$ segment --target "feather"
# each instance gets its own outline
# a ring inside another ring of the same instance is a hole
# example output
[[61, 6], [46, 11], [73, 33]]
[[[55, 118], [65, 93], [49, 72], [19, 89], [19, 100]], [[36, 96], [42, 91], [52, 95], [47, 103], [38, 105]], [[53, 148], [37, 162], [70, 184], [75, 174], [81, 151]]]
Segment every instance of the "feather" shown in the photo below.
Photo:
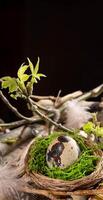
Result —
[[20, 196], [18, 190], [18, 185], [21, 185], [17, 183], [19, 182], [18, 181], [14, 176], [11, 170], [10, 170], [5, 166], [3, 167], [1, 167], [0, 170], [0, 200], [20, 200]]
[[11, 169], [8, 165], [3, 167], [1, 168], [0, 166], [0, 200], [40, 200], [38, 199], [45, 200], [43, 199], [48, 200], [48, 198], [46, 198], [46, 197], [35, 194], [23, 192], [22, 193], [21, 188], [22, 188], [26, 186], [26, 183], [24, 179], [18, 179], [14, 176], [17, 175], [16, 171]]
[[83, 125], [85, 123], [92, 118], [92, 116], [90, 112], [89, 111], [88, 112], [89, 108], [86, 104], [83, 104], [83, 102], [79, 102], [75, 100], [71, 100], [71, 101], [66, 102], [64, 106], [64, 109], [63, 114], [65, 115], [65, 119], [64, 126], [68, 128], [81, 128]]
[[[28, 145], [20, 151], [20, 149], [16, 150], [12, 153], [9, 154], [11, 155], [7, 155], [8, 160], [6, 160], [7, 164], [4, 164], [6, 163], [0, 165], [0, 200], [30, 200], [35, 199], [30, 197], [30, 194], [25, 193], [21, 191], [21, 187], [22, 189], [25, 185], [26, 187], [26, 182], [25, 182], [23, 177], [21, 177], [21, 175], [24, 171], [25, 163], [24, 164], [25, 157], [27, 153], [29, 147], [31, 143]], [[20, 157], [20, 158], [18, 161], [18, 157]]]

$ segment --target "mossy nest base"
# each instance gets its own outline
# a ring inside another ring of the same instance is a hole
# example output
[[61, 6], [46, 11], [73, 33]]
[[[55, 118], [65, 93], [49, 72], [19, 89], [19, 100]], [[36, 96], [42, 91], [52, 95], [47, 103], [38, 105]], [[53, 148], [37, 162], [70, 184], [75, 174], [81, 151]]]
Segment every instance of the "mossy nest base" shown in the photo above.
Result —
[[[69, 190], [73, 190], [77, 187], [84, 185], [92, 185], [98, 182], [101, 178], [101, 177], [100, 173], [101, 169], [101, 151], [96, 149], [95, 150], [90, 147], [93, 145], [87, 145], [85, 141], [79, 136], [72, 135], [72, 136], [76, 141], [80, 147], [81, 153], [77, 161], [73, 164], [67, 168], [63, 169], [61, 169], [58, 167], [49, 168], [46, 161], [46, 155], [47, 149], [51, 142], [59, 136], [62, 135], [67, 135], [71, 136], [69, 133], [57, 132], [54, 133], [44, 138], [37, 138], [31, 146], [28, 153], [26, 160], [26, 170], [36, 183], [40, 188], [47, 187], [49, 190], [51, 187], [55, 190], [57, 186], [61, 191], [61, 188], [64, 190], [69, 187]], [[65, 189], [62, 188], [63, 186]]]

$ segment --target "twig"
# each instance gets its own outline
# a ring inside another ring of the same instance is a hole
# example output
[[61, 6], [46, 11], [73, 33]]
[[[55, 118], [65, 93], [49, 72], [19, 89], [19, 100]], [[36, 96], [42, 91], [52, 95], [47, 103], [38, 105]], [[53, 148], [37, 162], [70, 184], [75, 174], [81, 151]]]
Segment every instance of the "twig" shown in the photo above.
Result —
[[98, 97], [101, 93], [102, 95], [103, 89], [103, 84], [102, 84], [97, 87], [93, 89], [88, 92], [77, 98], [75, 98], [79, 101], [84, 100], [86, 100], [93, 97]]
[[29, 122], [34, 122], [34, 121], [33, 117], [27, 118], [29, 117], [26, 117], [20, 113], [19, 112], [15, 107], [11, 105], [11, 104], [8, 100], [4, 95], [0, 89], [0, 97], [3, 101], [8, 107], [10, 110], [11, 108], [11, 111], [15, 113], [15, 115], [22, 119], [23, 119]]
[[35, 105], [40, 109], [46, 112], [49, 112], [50, 110], [51, 109], [45, 108], [45, 107], [40, 105], [40, 104], [36, 102], [31, 99], [32, 104]]
[[36, 194], [42, 194], [40, 195], [49, 196], [47, 195], [52, 194], [54, 196], [70, 196], [68, 195], [72, 196], [71, 195], [83, 196], [86, 195], [84, 196], [93, 195], [98, 195], [103, 194], [103, 189], [93, 189], [89, 190], [91, 189], [83, 190], [79, 190], [71, 192], [63, 192], [65, 191], [59, 192], [61, 191], [47, 190], [37, 189], [25, 187], [23, 188], [23, 192], [31, 193]]
[[38, 106], [33, 105], [31, 100], [32, 99], [28, 98], [28, 102], [29, 102], [32, 108], [30, 109], [34, 110], [35, 113], [39, 115], [42, 119], [47, 121], [54, 125], [58, 128], [63, 130], [64, 131], [70, 132], [73, 133], [75, 132], [71, 129], [69, 129], [65, 127], [61, 124], [59, 124], [57, 123], [47, 116], [39, 111], [37, 107]]
[[86, 195], [84, 196], [93, 195], [103, 194], [103, 189], [93, 189], [89, 190], [91, 189], [87, 189], [85, 190], [79, 190], [71, 192], [64, 192], [56, 191], [52, 191], [53, 196], [54, 195], [58, 195], [63, 196], [72, 195], [82, 196]]
[[39, 100], [50, 100], [55, 101], [56, 99], [56, 97], [52, 96], [40, 96], [34, 95], [30, 95], [30, 98], [34, 99], [38, 101]]
[[55, 122], [50, 118], [39, 111], [35, 105], [34, 108], [34, 109], [37, 114], [43, 119], [48, 121], [54, 125], [58, 128], [63, 130], [66, 131], [73, 133], [74, 133], [74, 131], [65, 127], [61, 124], [59, 124]]
[[21, 120], [9, 123], [0, 123], [0, 128], [10, 128], [10, 129], [19, 127], [20, 126], [30, 124], [41, 121], [41, 118], [37, 117], [32, 119], [34, 120], [32, 121], [33, 120], [28, 121], [26, 120]]
[[56, 196], [55, 198], [53, 194], [52, 195], [50, 191], [35, 189], [29, 188], [25, 186], [26, 187], [21, 188], [23, 187], [20, 188], [20, 192], [23, 192], [35, 194], [42, 195], [52, 200], [57, 200]]
[[77, 91], [66, 95], [63, 97], [59, 98], [58, 105], [57, 103], [56, 108], [58, 108], [59, 107], [67, 101], [73, 99], [77, 98], [83, 94], [82, 91]]
[[[23, 142], [28, 140], [29, 138], [33, 138], [32, 129], [32, 127], [25, 127], [25, 131], [23, 126], [12, 130], [8, 133], [1, 136], [0, 139], [0, 155], [3, 156], [4, 156], [14, 149], [16, 147]], [[21, 135], [22, 132], [22, 137]]]
[[[77, 98], [77, 97], [82, 95], [83, 93], [83, 92], [79, 90], [79, 91], [74, 92], [69, 94], [62, 97], [59, 97], [60, 101], [60, 103], [59, 101], [60, 105], [58, 103], [58, 107], [59, 106], [70, 99]], [[47, 100], [56, 101], [57, 97], [51, 96], [41, 96], [31, 95], [30, 98], [31, 98], [38, 101], [39, 100]]]
[[[29, 122], [30, 123], [34, 123], [35, 122], [35, 118], [34, 120], [32, 116], [31, 118], [26, 117], [19, 113], [17, 109], [11, 105], [9, 101], [7, 99], [3, 94], [1, 90], [0, 92], [0, 96], [1, 98], [8, 107], [15, 113], [18, 117], [23, 119], [27, 121], [25, 122], [24, 120], [23, 123]], [[55, 122], [53, 120], [42, 113], [37, 109], [36, 109], [38, 105], [39, 104], [33, 105], [33, 102], [32, 101], [29, 97], [29, 103], [32, 105], [34, 112], [38, 114], [43, 120], [47, 120], [54, 125], [61, 129], [66, 130], [64, 131], [68, 131], [72, 132], [70, 130], [64, 127], [60, 124], [58, 124]], [[13, 126], [15, 126], [15, 122], [14, 124], [10, 124]], [[1, 123], [0, 125], [2, 128], [4, 124], [2, 125]]]
[[55, 108], [57, 106], [60, 98], [61, 90], [59, 90], [59, 91], [54, 104]]
[[[31, 104], [32, 104], [38, 108], [49, 113], [52, 113], [53, 115], [53, 121], [57, 123], [59, 121], [60, 117], [60, 113], [59, 109], [51, 108], [46, 108], [42, 106], [35, 102], [30, 98]], [[50, 132], [51, 134], [54, 130], [55, 126], [52, 122], [52, 124], [50, 124]], [[34, 108], [34, 112], [35, 114], [35, 110]], [[40, 116], [40, 115], [39, 114], [39, 116]], [[49, 122], [50, 122], [50, 121], [49, 120]]]

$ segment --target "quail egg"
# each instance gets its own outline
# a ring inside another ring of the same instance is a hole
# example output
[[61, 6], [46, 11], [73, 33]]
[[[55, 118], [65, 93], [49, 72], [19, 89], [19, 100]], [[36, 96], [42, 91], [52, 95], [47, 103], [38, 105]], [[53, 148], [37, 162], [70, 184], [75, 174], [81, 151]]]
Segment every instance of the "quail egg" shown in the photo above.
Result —
[[80, 149], [77, 143], [72, 137], [64, 135], [60, 135], [62, 136], [58, 136], [48, 147], [46, 154], [46, 159], [48, 167], [52, 168], [53, 167], [66, 168], [74, 163], [78, 158], [80, 153]]

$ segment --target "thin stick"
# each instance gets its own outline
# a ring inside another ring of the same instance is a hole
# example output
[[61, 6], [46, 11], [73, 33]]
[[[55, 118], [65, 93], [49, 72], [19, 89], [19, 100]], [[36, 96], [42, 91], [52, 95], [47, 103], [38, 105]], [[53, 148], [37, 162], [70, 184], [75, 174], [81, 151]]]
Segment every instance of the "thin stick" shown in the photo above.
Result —
[[42, 195], [49, 198], [49, 199], [53, 200], [57, 200], [57, 198], [53, 196], [55, 195], [51, 194], [51, 192], [44, 190], [34, 189], [26, 187], [24, 187], [22, 188], [21, 186], [20, 191], [21, 192], [25, 192], [35, 194]]
[[103, 89], [103, 84], [100, 85], [92, 90], [91, 90], [88, 92], [77, 98], [75, 98], [79, 101], [84, 100], [86, 100], [93, 97], [98, 97], [101, 93], [102, 95]]
[[41, 194], [47, 196], [49, 196], [47, 195], [51, 193], [53, 196], [66, 196], [70, 195], [71, 196], [72, 195], [83, 196], [86, 195], [84, 196], [93, 195], [98, 195], [103, 194], [103, 189], [90, 189], [92, 190], [88, 189], [84, 190], [79, 190], [71, 192], [67, 192], [61, 191], [63, 192], [51, 190], [46, 190], [31, 188], [25, 187], [24, 189], [23, 187], [23, 192], [33, 193], [37, 194]]
[[36, 108], [38, 107], [34, 107], [35, 112], [43, 119], [48, 121], [54, 125], [58, 128], [64, 130], [62, 131], [66, 131], [69, 132], [74, 133], [74, 131], [65, 127], [61, 124], [59, 124], [55, 122], [50, 118], [42, 113]]
[[34, 122], [34, 120], [31, 116], [30, 118], [26, 117], [20, 113], [19, 112], [15, 107], [11, 105], [11, 104], [8, 100], [4, 95], [0, 89], [0, 97], [3, 101], [8, 107], [10, 109], [11, 109], [12, 112], [16, 114], [15, 115], [22, 119], [23, 119], [29, 122]]
[[58, 104], [60, 98], [61, 90], [59, 90], [59, 91], [54, 104], [55, 106], [55, 108]]
[[[27, 141], [29, 138], [33, 138], [32, 131], [32, 127], [23, 127], [23, 126], [16, 129], [11, 130], [9, 133], [5, 134], [0, 137], [0, 155], [3, 156], [4, 156], [10, 152], [16, 147], [23, 142]], [[21, 135], [22, 132], [22, 137]], [[25, 128], [25, 130], [23, 129]]]
[[[82, 95], [83, 93], [83, 92], [79, 90], [79, 91], [74, 92], [64, 96], [65, 97], [60, 97], [61, 101], [61, 104], [65, 102], [70, 99], [74, 98], [78, 98], [77, 97]], [[51, 96], [40, 96], [32, 95], [29, 97], [38, 101], [39, 100], [47, 100], [56, 101], [57, 97]]]
[[31, 100], [29, 97], [28, 100], [31, 106], [35, 113], [37, 113], [42, 119], [47, 121], [54, 125], [58, 128], [63, 130], [64, 131], [70, 132], [73, 133], [75, 132], [71, 129], [69, 129], [60, 124], [57, 123], [47, 116], [39, 111], [37, 108], [37, 106], [33, 105]]
[[31, 121], [23, 120], [21, 120], [9, 123], [0, 123], [0, 127], [2, 131], [3, 126], [5, 128], [10, 128], [10, 129], [19, 127], [20, 126], [34, 123], [39, 122], [43, 119], [40, 118], [38, 116], [37, 118], [33, 118], [33, 121], [29, 120]]
[[72, 99], [77, 98], [83, 94], [83, 92], [79, 90], [79, 91], [74, 92], [66, 95], [63, 97], [59, 98], [58, 105], [57, 103], [56, 107], [59, 107], [67, 101]]
[[37, 101], [42, 100], [48, 100], [46, 99], [54, 101], [56, 100], [56, 97], [52, 96], [40, 96], [34, 95], [30, 95], [30, 98], [37, 100]]
[[[33, 109], [35, 113], [37, 113], [43, 120], [47, 120], [51, 123], [57, 127], [66, 131], [70, 131], [71, 133], [71, 131], [60, 124], [58, 124], [55, 122], [53, 120], [42, 113], [37, 109], [37, 106], [34, 106], [31, 99], [29, 98], [28, 97], [29, 101], [30, 105], [31, 104], [34, 109]], [[35, 120], [32, 118], [28, 118], [19, 113], [17, 109], [11, 105], [9, 101], [7, 99], [3, 94], [1, 90], [0, 92], [0, 96], [1, 98], [8, 107], [20, 118], [21, 118], [27, 121], [28, 122], [33, 123]]]
[[93, 189], [89, 190], [91, 189], [87, 189], [85, 190], [79, 190], [71, 192], [67, 192], [53, 191], [51, 192], [52, 194], [57, 195], [63, 196], [72, 195], [82, 196], [86, 195], [84, 196], [93, 195], [103, 194], [103, 189]]
[[40, 105], [40, 104], [36, 102], [31, 99], [32, 104], [35, 105], [40, 109], [46, 112], [49, 112], [50, 109], [46, 108], [45, 107]]

